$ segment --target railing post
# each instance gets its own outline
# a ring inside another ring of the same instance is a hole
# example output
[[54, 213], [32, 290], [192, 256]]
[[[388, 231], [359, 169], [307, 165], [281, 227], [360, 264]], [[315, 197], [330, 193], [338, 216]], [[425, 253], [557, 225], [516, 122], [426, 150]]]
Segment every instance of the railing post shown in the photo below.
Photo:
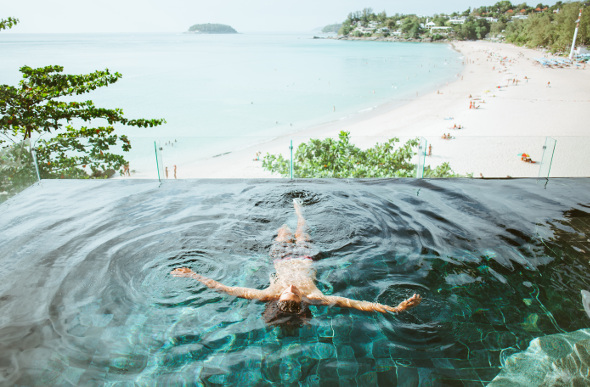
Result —
[[290, 146], [290, 179], [293, 179], [293, 168], [294, 170], [293, 161], [293, 142], [291, 139]]
[[539, 168], [539, 173], [538, 177], [548, 179], [552, 165], [552, 162], [556, 145], [556, 140], [550, 137], [546, 137], [545, 143], [543, 147], [543, 154], [540, 167]]
[[154, 143], [155, 156], [156, 160], [156, 165], [158, 177], [159, 182], [161, 183], [160, 173], [159, 168], [158, 154], [157, 149], [157, 145], [155, 140]]
[[418, 157], [416, 165], [416, 178], [423, 178], [424, 174], [425, 165], [425, 161], [427, 146], [427, 141], [425, 138], [421, 137], [420, 139], [419, 137], [419, 142], [417, 156]]

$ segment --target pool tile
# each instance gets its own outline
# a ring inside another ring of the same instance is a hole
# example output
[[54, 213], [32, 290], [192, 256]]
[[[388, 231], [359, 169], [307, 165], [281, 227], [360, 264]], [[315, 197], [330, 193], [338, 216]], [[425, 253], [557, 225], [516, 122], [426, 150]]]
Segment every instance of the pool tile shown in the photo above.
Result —
[[358, 387], [359, 386], [373, 386], [377, 385], [378, 381], [378, 377], [377, 372], [373, 371], [369, 371], [369, 372], [362, 373], [358, 375], [356, 379]]
[[417, 369], [412, 367], [398, 367], [396, 374], [398, 382], [398, 387], [403, 387], [418, 386], [420, 381], [419, 375]]

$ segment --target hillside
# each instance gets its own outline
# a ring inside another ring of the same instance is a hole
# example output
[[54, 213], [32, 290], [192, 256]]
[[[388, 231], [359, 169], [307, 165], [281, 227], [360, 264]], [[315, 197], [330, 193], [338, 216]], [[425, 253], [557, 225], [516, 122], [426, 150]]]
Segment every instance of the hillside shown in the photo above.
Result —
[[212, 34], [234, 34], [238, 32], [229, 25], [219, 24], [214, 24], [208, 23], [206, 24], [195, 24], [189, 28], [189, 32], [197, 33]]

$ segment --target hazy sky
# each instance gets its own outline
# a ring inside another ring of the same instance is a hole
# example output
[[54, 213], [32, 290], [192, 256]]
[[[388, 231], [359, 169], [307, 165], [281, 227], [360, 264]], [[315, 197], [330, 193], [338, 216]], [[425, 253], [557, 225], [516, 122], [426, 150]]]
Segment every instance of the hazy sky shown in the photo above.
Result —
[[326, 25], [343, 21], [350, 12], [371, 8], [376, 12], [386, 11], [389, 16], [397, 13], [427, 15], [457, 11], [463, 11], [468, 8], [494, 4], [499, 0], [298, 0], [132, 0], [0, 0], [0, 19], [10, 16], [20, 18], [20, 24], [9, 31], [17, 33], [140, 32], [185, 32], [191, 25], [201, 23], [219, 23], [231, 25], [239, 32], [267, 31], [272, 32], [306, 32]]

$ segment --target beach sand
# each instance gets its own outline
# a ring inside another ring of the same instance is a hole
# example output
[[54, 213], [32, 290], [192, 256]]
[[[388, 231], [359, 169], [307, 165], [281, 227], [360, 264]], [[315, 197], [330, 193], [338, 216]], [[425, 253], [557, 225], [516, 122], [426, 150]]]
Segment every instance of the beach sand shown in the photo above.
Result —
[[[290, 139], [295, 146], [312, 138], [336, 137], [341, 130], [350, 131], [353, 143], [361, 147], [367, 147], [396, 136], [403, 140], [422, 136], [432, 148], [432, 155], [426, 157], [426, 165], [436, 166], [448, 161], [454, 171], [461, 174], [471, 174], [475, 177], [538, 177], [540, 170], [550, 170], [550, 177], [567, 177], [590, 176], [589, 150], [590, 144], [590, 67], [544, 68], [533, 59], [549, 55], [542, 52], [502, 43], [477, 41], [472, 42], [453, 42], [454, 47], [464, 56], [464, 68], [455, 81], [431, 93], [419, 96], [400, 106], [399, 101], [344, 119], [309, 128], [212, 158], [198, 159], [178, 165], [178, 178], [263, 178], [280, 177], [262, 169], [262, 161], [253, 160], [259, 150], [261, 155], [281, 153], [288, 157]], [[541, 165], [547, 136], [557, 140], [552, 162]], [[524, 163], [518, 155], [528, 153], [536, 163]], [[171, 157], [166, 164], [171, 171], [175, 162]], [[441, 139], [443, 133], [450, 133], [453, 139]], [[453, 129], [454, 124], [461, 125], [462, 129]], [[470, 102], [479, 108], [470, 109]]]

